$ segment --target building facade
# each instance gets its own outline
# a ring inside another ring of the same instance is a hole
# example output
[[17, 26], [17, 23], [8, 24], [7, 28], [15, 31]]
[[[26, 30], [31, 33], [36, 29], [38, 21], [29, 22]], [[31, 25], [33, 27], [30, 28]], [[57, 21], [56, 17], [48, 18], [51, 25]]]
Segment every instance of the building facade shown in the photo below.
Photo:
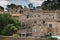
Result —
[[60, 35], [60, 10], [50, 10], [52, 11], [46, 10], [42, 10], [41, 8], [37, 8], [34, 10], [30, 10], [29, 8], [25, 8], [21, 9], [19, 6], [17, 7], [10, 8], [12, 7], [8, 8], [8, 12], [14, 17], [22, 23], [20, 24], [27, 28], [23, 29], [22, 29], [17, 32], [19, 33], [21, 37], [39, 37], [47, 35], [48, 34], [53, 35], [57, 36], [55, 35]]

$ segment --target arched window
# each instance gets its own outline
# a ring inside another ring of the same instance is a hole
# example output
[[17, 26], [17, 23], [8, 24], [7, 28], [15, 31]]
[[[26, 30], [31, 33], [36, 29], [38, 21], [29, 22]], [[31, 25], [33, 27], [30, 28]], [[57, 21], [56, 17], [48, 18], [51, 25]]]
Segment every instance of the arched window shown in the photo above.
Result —
[[49, 33], [50, 36], [52, 36], [52, 33]]

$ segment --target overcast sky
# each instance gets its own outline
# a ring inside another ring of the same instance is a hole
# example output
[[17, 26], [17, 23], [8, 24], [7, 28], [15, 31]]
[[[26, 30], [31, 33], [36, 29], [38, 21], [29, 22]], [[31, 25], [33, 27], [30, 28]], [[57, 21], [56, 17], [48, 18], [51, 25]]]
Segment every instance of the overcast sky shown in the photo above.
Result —
[[43, 1], [46, 1], [44, 0], [0, 0], [0, 6], [6, 7], [7, 4], [13, 3], [19, 5], [24, 5], [22, 6], [26, 5], [26, 6], [30, 3], [31, 3], [35, 6], [40, 6], [41, 5]]

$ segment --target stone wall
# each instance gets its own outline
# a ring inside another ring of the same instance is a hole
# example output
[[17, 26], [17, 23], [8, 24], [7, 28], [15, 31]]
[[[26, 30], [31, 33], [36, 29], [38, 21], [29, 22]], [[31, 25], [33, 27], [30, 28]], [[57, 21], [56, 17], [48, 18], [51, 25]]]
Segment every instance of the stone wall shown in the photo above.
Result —
[[7, 36], [1, 37], [0, 35], [0, 40], [48, 40], [44, 38], [43, 39], [41, 38], [22, 38], [18, 37], [20, 38], [16, 37], [7, 37], [9, 36], [5, 37]]

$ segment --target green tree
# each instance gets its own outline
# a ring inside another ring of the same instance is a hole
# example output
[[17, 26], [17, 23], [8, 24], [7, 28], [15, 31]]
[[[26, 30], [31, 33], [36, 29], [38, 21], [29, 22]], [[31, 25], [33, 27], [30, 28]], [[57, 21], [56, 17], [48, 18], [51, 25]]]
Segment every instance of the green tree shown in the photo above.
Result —
[[23, 8], [22, 5], [19, 5], [11, 4], [6, 6], [9, 8], [13, 8], [16, 7], [14, 8], [20, 7], [22, 9]]
[[13, 8], [17, 6], [15, 4], [11, 4], [6, 6], [9, 8]]
[[44, 10], [47, 10], [48, 8], [48, 2], [46, 1], [45, 0], [42, 4], [41, 8]]
[[14, 34], [19, 30], [12, 24], [8, 24], [6, 27], [5, 26], [1, 32], [2, 35], [10, 35]]
[[29, 2], [28, 7], [33, 10], [34, 7], [32, 3], [30, 3]]
[[4, 9], [1, 5], [0, 8], [1, 10], [5, 10]]
[[[18, 29], [19, 30], [21, 28], [21, 25], [19, 21], [10, 15], [9, 13], [5, 13], [0, 15], [0, 31], [1, 32], [0, 35], [5, 35], [5, 34], [8, 35], [9, 33], [12, 33], [11, 36], [13, 33], [16, 33]], [[8, 33], [8, 30], [10, 30], [11, 32]], [[13, 31], [11, 31], [12, 29]], [[5, 29], [5, 32], [4, 32]], [[14, 32], [12, 33], [12, 32]], [[10, 27], [10, 28], [9, 28]], [[16, 32], [15, 31], [16, 31]]]
[[45, 1], [41, 4], [43, 5], [41, 6], [43, 10], [55, 10], [59, 9], [60, 11], [60, 4], [58, 4], [54, 2], [50, 1]]

